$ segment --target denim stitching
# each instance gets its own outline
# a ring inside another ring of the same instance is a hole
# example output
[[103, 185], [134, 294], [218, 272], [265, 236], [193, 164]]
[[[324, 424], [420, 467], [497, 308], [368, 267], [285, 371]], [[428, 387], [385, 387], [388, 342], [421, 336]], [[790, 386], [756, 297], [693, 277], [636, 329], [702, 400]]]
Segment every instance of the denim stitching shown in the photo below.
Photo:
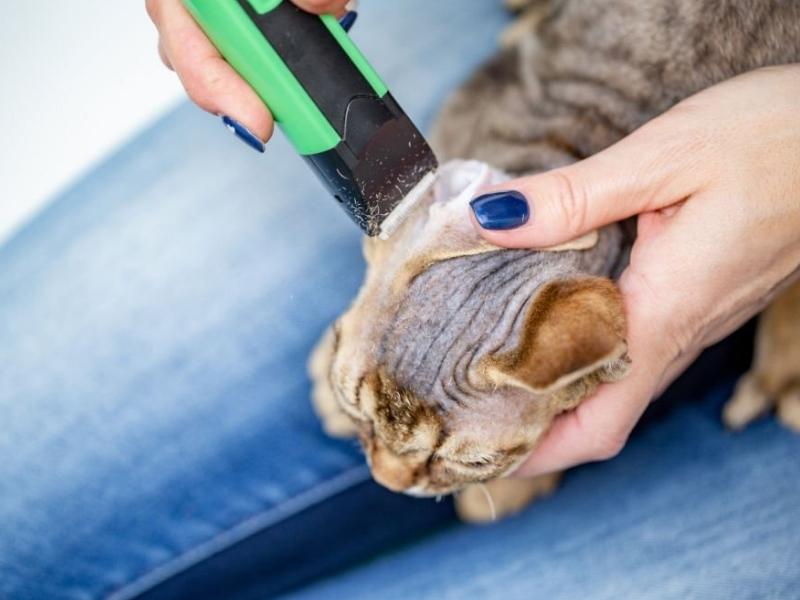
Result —
[[368, 468], [364, 465], [352, 468], [285, 501], [251, 517], [198, 545], [191, 548], [167, 562], [156, 567], [110, 594], [107, 600], [130, 600], [221, 551], [271, 526], [353, 486], [368, 480], [370, 476]]

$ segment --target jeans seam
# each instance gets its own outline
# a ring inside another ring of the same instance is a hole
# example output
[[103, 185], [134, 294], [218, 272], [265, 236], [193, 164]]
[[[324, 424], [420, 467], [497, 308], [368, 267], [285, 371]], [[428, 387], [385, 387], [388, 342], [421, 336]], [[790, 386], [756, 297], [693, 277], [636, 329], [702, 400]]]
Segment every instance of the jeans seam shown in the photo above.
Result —
[[367, 467], [364, 465], [351, 468], [283, 502], [264, 511], [253, 515], [207, 540], [184, 551], [168, 561], [153, 568], [107, 595], [108, 600], [130, 600], [138, 596], [208, 558], [279, 522], [313, 506], [332, 496], [369, 479], [370, 475]]

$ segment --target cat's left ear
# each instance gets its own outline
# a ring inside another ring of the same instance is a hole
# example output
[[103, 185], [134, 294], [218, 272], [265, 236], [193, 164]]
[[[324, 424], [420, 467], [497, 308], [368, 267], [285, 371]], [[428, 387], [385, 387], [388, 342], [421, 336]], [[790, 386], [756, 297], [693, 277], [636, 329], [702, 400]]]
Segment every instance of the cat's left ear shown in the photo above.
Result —
[[487, 358], [484, 364], [486, 377], [494, 384], [520, 387], [536, 393], [548, 393], [562, 388], [609, 363], [624, 358], [627, 349], [625, 338], [625, 317], [621, 296], [616, 286], [608, 279], [592, 277], [551, 282], [540, 290], [529, 306], [519, 343], [513, 351]]

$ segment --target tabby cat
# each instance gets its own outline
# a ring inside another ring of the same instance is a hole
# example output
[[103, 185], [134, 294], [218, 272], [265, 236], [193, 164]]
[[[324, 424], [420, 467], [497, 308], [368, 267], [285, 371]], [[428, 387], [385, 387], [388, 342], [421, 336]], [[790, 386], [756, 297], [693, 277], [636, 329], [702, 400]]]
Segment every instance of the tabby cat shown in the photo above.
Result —
[[[431, 138], [440, 158], [477, 160], [443, 166], [437, 187], [389, 242], [365, 241], [368, 272], [364, 286], [349, 311], [328, 330], [311, 360], [315, 404], [330, 434], [359, 436], [375, 479], [390, 489], [420, 496], [457, 492], [456, 505], [463, 518], [477, 522], [514, 511], [555, 486], [557, 475], [528, 480], [501, 479], [522, 463], [558, 414], [574, 407], [601, 383], [622, 378], [627, 368], [624, 313], [613, 279], [625, 265], [631, 240], [624, 226], [614, 225], [565, 247], [545, 251], [501, 250], [482, 242], [469, 223], [468, 201], [481, 185], [506, 177], [486, 164], [516, 176], [565, 165], [600, 151], [691, 94], [740, 73], [762, 66], [800, 61], [800, 2], [779, 0], [567, 0], [549, 2], [518, 0], [509, 3], [525, 14], [504, 39], [506, 46], [446, 103]], [[794, 358], [772, 381], [768, 375], [773, 352], [758, 362], [725, 417], [730, 424], [739, 426], [777, 400], [796, 425], [800, 420], [800, 350], [794, 350]], [[776, 317], [779, 323], [800, 322], [797, 288]], [[769, 347], [775, 326], [762, 332], [761, 347]]]

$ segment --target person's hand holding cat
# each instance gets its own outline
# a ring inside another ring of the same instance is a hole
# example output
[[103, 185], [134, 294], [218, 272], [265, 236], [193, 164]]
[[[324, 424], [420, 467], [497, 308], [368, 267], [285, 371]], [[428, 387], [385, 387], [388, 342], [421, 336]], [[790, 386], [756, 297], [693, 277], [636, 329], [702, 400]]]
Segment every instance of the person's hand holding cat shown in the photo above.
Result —
[[[272, 115], [255, 92], [222, 57], [185, 8], [181, 0], [146, 0], [147, 12], [159, 31], [159, 53], [165, 65], [176, 72], [191, 100], [204, 110], [223, 117], [227, 126], [252, 147], [263, 152], [265, 142], [271, 137], [274, 125]], [[299, 7], [312, 13], [343, 15], [349, 0], [291, 0]], [[348, 22], [342, 21], [343, 26], [350, 28], [357, 14], [350, 11]]]
[[686, 100], [606, 150], [577, 164], [512, 182], [472, 202], [483, 238], [496, 245], [515, 248], [537, 248], [562, 243], [609, 223], [638, 214], [638, 235], [629, 265], [619, 283], [624, 296], [629, 325], [628, 339], [632, 368], [629, 378], [606, 386], [571, 412], [561, 416], [519, 473], [527, 476], [558, 470], [584, 462], [610, 458], [620, 451], [648, 403], [682, 372], [703, 349], [726, 336], [759, 311], [798, 271], [800, 258], [800, 65], [761, 69], [712, 87]]

